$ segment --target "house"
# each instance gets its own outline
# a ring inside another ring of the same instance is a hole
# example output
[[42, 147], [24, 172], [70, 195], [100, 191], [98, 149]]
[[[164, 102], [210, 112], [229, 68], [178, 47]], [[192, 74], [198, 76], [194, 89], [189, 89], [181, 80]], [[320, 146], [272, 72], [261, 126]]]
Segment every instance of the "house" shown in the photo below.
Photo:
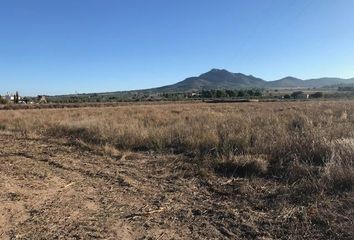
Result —
[[194, 92], [189, 92], [185, 94], [186, 98], [191, 98], [200, 97], [200, 93]]

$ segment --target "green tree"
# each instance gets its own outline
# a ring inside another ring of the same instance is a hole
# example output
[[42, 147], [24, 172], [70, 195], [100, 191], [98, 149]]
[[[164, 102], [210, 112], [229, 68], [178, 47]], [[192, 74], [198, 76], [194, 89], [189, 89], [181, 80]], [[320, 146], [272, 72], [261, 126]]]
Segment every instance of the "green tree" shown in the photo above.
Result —
[[202, 98], [212, 98], [212, 95], [210, 91], [208, 90], [202, 90], [201, 94]]
[[316, 92], [312, 94], [309, 96], [312, 98], [321, 98], [325, 95], [321, 92]]
[[252, 90], [247, 90], [247, 95], [252, 96], [254, 96], [254, 91]]
[[226, 90], [225, 93], [228, 97], [232, 97], [230, 98], [236, 97], [236, 95], [235, 91], [231, 90]]
[[243, 90], [239, 90], [237, 94], [237, 97], [245, 97], [246, 95], [245, 91]]
[[0, 104], [6, 104], [7, 103], [6, 99], [5, 99], [0, 96]]
[[19, 94], [17, 90], [14, 97], [14, 103], [18, 104], [19, 102]]
[[301, 91], [295, 91], [297, 92], [293, 92], [291, 95], [292, 98], [296, 98], [300, 95], [304, 93]]
[[255, 96], [259, 97], [263, 95], [262, 91], [258, 89], [254, 92], [254, 96]]
[[217, 90], [216, 93], [216, 97], [218, 98], [222, 98], [226, 96], [225, 92], [222, 90]]

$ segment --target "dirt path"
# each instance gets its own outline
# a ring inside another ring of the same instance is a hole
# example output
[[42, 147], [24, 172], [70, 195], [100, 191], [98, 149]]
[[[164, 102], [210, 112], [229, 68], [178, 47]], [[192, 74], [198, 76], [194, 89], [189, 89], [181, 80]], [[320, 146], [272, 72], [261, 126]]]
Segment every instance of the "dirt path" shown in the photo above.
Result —
[[[200, 194], [199, 183], [189, 179], [178, 177], [183, 170], [176, 170], [175, 157], [168, 156], [164, 158], [153, 156], [136, 154], [118, 159], [87, 151], [63, 142], [40, 139], [25, 139], [2, 133], [0, 137], [0, 205], [0, 238], [5, 239], [134, 239], [185, 239], [190, 237], [203, 238], [204, 232], [195, 232], [191, 224], [194, 215], [200, 215], [200, 210], [193, 209], [194, 205], [200, 205], [201, 201], [208, 201], [207, 195]], [[214, 227], [216, 238], [224, 235]]]
[[[300, 239], [304, 237], [311, 239], [350, 239], [354, 234], [350, 229], [353, 223], [349, 213], [341, 214], [342, 208], [328, 210], [327, 204], [315, 201], [323, 216], [332, 216], [334, 211], [338, 211], [334, 222], [315, 222], [306, 213], [314, 207], [308, 203], [304, 205], [294, 203], [296, 199], [291, 194], [293, 190], [266, 179], [228, 179], [220, 177], [204, 179], [193, 175], [193, 164], [181, 160], [176, 156], [168, 156], [134, 153], [130, 155], [113, 157], [87, 150], [64, 141], [39, 138], [32, 139], [15, 136], [9, 133], [0, 133], [0, 239], [224, 239], [277, 239], [281, 238]], [[340, 201], [348, 205], [352, 204], [352, 194]]]

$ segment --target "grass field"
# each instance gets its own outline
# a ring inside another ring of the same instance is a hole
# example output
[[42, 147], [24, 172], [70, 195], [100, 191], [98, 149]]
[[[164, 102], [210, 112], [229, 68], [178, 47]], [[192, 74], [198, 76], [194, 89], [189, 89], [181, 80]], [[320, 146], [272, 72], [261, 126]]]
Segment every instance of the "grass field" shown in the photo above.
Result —
[[[225, 207], [216, 214], [213, 205], [197, 204], [191, 198], [189, 204], [199, 209], [190, 209], [194, 218], [200, 216], [203, 220], [194, 220], [195, 229], [174, 233], [174, 238], [185, 238], [190, 235], [199, 238], [256, 238], [271, 239], [286, 236], [295, 239], [309, 238], [324, 239], [352, 239], [354, 235], [352, 228], [354, 221], [354, 101], [312, 102], [229, 103], [212, 104], [198, 103], [147, 105], [133, 105], [110, 107], [89, 107], [73, 109], [56, 109], [10, 110], [0, 112], [0, 130], [25, 142], [29, 139], [38, 139], [64, 141], [73, 146], [79, 151], [90, 152], [103, 158], [134, 159], [135, 154], [141, 155], [148, 159], [161, 159], [155, 167], [171, 173], [178, 178], [196, 181], [205, 200]], [[208, 224], [215, 226], [217, 231], [208, 233]], [[178, 160], [163, 162], [164, 156]], [[144, 182], [144, 169], [140, 169], [141, 181]], [[224, 216], [219, 219], [214, 218], [215, 214]], [[246, 215], [240, 215], [240, 208]]]

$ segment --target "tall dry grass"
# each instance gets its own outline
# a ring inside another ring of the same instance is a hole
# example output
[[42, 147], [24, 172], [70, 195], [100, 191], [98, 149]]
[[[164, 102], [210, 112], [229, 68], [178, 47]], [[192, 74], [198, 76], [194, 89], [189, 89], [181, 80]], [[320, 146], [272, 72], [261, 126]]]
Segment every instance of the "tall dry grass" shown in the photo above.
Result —
[[283, 179], [295, 182], [305, 178], [313, 181], [314, 185], [320, 185], [331, 191], [352, 189], [354, 184], [354, 102], [342, 101], [336, 102], [263, 103], [204, 104], [206, 103], [186, 104], [143, 105], [97, 108], [21, 110], [0, 112], [1, 128], [27, 135], [34, 134], [57, 138], [61, 137], [79, 140], [89, 144], [108, 146], [123, 150], [167, 152], [186, 155], [212, 167], [218, 173], [236, 176], [261, 175]]

